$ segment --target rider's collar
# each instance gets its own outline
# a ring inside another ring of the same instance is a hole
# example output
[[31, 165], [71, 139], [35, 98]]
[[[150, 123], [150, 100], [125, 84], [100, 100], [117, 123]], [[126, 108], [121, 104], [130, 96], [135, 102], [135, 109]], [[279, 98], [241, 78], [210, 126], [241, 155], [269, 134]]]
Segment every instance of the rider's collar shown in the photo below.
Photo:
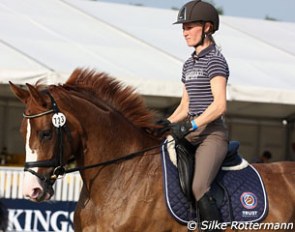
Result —
[[212, 44], [210, 45], [204, 49], [198, 54], [197, 55], [195, 50], [192, 54], [192, 56], [194, 59], [198, 59], [202, 57], [203, 57], [209, 53], [213, 50], [215, 49], [215, 44]]

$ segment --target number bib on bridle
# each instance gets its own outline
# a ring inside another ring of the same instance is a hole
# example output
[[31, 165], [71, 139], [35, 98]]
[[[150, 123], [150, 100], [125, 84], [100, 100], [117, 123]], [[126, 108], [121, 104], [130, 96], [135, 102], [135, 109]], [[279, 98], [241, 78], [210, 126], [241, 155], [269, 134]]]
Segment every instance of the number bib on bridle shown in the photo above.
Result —
[[66, 117], [63, 113], [59, 112], [57, 113], [55, 113], [52, 117], [52, 124], [57, 128], [64, 126], [66, 122]]

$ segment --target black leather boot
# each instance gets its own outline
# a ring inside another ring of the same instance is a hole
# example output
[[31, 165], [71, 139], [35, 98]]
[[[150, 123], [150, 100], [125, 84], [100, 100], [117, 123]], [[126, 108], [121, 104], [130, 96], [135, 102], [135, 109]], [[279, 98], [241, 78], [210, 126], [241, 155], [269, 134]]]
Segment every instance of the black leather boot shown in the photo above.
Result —
[[212, 232], [219, 232], [223, 230], [218, 229], [218, 225], [217, 228], [214, 228], [217, 223], [220, 223], [221, 219], [221, 216], [219, 211], [217, 207], [215, 199], [207, 192], [204, 195], [198, 202], [197, 200], [197, 205], [200, 213], [201, 221], [206, 221], [206, 225], [210, 225], [208, 230], [205, 231]]

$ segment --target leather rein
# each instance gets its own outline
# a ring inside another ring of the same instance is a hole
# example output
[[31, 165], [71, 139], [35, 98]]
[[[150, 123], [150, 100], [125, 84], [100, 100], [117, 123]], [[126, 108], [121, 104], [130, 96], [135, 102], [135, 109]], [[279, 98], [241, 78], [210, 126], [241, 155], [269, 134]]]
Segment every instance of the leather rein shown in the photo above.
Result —
[[[24, 166], [24, 171], [29, 172], [38, 177], [41, 181], [45, 182], [50, 185], [53, 185], [59, 176], [63, 176], [68, 173], [85, 170], [101, 166], [105, 166], [132, 159], [147, 152], [157, 148], [161, 147], [161, 145], [152, 146], [142, 150], [127, 154], [127, 155], [114, 159], [90, 165], [82, 166], [77, 167], [69, 169], [65, 169], [65, 165], [70, 162], [70, 160], [64, 163], [63, 158], [64, 160], [63, 137], [65, 131], [69, 137], [70, 134], [66, 125], [66, 120], [64, 117], [64, 124], [54, 125], [56, 129], [57, 133], [57, 139], [55, 149], [55, 154], [52, 159], [30, 162], [26, 162]], [[51, 100], [52, 109], [47, 111], [36, 114], [28, 115], [23, 112], [23, 117], [28, 119], [32, 119], [36, 118], [50, 114], [58, 115], [62, 115], [65, 117], [59, 110], [56, 103], [54, 99], [50, 93], [48, 93]], [[33, 170], [34, 167], [45, 168], [53, 168], [54, 171], [50, 177], [47, 177]]]

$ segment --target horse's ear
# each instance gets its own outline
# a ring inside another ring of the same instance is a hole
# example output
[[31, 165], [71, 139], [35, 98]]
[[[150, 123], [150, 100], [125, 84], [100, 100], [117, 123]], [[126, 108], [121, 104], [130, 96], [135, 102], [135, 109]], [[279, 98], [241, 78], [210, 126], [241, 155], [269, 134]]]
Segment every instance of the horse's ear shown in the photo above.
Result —
[[26, 104], [27, 102], [27, 100], [30, 95], [28, 91], [18, 86], [17, 86], [11, 82], [9, 81], [10, 88], [11, 90], [14, 94], [22, 103]]
[[26, 82], [26, 86], [27, 86], [29, 90], [29, 94], [31, 95], [33, 101], [38, 105], [43, 106], [41, 107], [46, 107], [47, 105], [45, 100], [38, 90], [33, 86], [27, 83]]

